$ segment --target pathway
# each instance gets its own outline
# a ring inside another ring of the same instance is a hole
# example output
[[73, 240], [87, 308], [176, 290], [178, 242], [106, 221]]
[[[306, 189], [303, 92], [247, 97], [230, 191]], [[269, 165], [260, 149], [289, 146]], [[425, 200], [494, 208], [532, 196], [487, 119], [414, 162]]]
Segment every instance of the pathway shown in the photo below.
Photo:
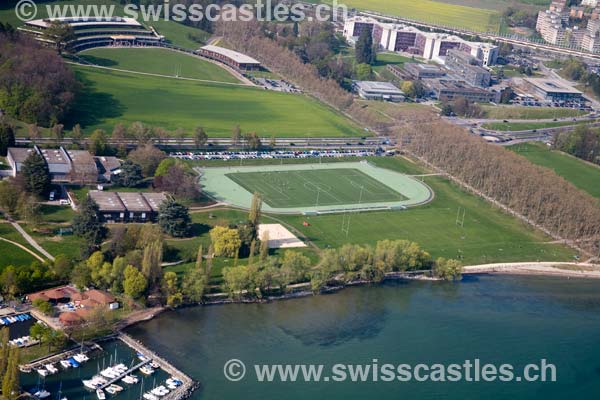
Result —
[[18, 243], [2, 237], [0, 237], [0, 240], [6, 242], [7, 242], [20, 248], [30, 254], [37, 259], [42, 262], [45, 262], [45, 260], [37, 254], [32, 251], [26, 247]]
[[21, 235], [29, 244], [48, 259], [52, 261], [56, 259], [49, 253], [32, 238], [18, 223], [9, 216], [5, 214], [5, 217], [11, 224]]
[[592, 278], [600, 279], [600, 264], [564, 262], [517, 262], [515, 263], [503, 263], [487, 264], [467, 266], [463, 267], [463, 274], [492, 273], [505, 273], [534, 275], [550, 275], [571, 277]]

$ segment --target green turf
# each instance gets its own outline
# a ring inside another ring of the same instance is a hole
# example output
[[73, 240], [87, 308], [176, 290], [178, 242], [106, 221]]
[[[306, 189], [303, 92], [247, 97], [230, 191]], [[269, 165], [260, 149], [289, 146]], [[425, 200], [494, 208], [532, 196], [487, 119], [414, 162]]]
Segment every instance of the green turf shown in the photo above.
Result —
[[131, 71], [189, 78], [224, 82], [239, 83], [239, 81], [225, 69], [211, 62], [187, 54], [159, 48], [95, 48], [83, 52], [79, 55], [87, 61], [100, 66]]
[[592, 165], [560, 151], [556, 151], [549, 149], [546, 145], [539, 143], [524, 143], [507, 147], [525, 157], [533, 163], [553, 170], [557, 174], [569, 181], [579, 188], [600, 199], [600, 167]]
[[[343, 3], [349, 8], [374, 11], [382, 13], [446, 26], [459, 27], [481, 32], [492, 31], [497, 32], [499, 28], [499, 13], [495, 11], [439, 2], [430, 0], [347, 0]], [[331, 0], [320, 1], [331, 4]]]
[[197, 126], [203, 126], [208, 135], [214, 137], [229, 137], [234, 126], [239, 123], [243, 132], [255, 132], [262, 137], [287, 137], [365, 135], [362, 131], [347, 119], [334, 110], [305, 95], [283, 93], [242, 86], [204, 83], [102, 70], [89, 67], [73, 67], [85, 86], [71, 113], [68, 124], [80, 123], [88, 134], [99, 127], [110, 132], [117, 123], [128, 124], [140, 121], [152, 126], [158, 126], [173, 131], [181, 127], [189, 137]]
[[492, 130], [501, 131], [514, 131], [529, 130], [550, 128], [576, 125], [587, 124], [592, 122], [596, 122], [596, 120], [579, 120], [577, 121], [563, 121], [541, 122], [499, 122], [487, 123], [482, 125], [483, 128]]
[[[21, 266], [28, 265], [37, 260], [30, 254], [24, 250], [8, 242], [0, 241], [0, 261], [0, 269], [8, 265]], [[7, 239], [20, 244], [33, 251], [31, 247], [19, 233], [9, 224], [2, 221], [0, 224], [0, 237]]]
[[508, 106], [496, 106], [482, 105], [485, 114], [484, 118], [495, 119], [505, 119], [509, 120], [514, 119], [547, 119], [571, 117], [578, 117], [586, 114], [586, 112], [579, 110], [566, 108], [536, 107]]
[[406, 197], [361, 171], [357, 169], [327, 169], [323, 170], [307, 170], [235, 173], [225, 175], [253, 194], [257, 192], [262, 195], [265, 202], [273, 208], [354, 204], [362, 203], [391, 202], [405, 200]]

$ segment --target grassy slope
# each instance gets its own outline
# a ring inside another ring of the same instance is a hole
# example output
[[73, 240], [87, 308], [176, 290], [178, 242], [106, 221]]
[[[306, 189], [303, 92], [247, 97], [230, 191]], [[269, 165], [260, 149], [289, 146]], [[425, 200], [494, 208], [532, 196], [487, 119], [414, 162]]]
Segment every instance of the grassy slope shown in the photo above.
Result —
[[[33, 256], [22, 249], [12, 244], [2, 241], [0, 241], [0, 261], [0, 272], [5, 267], [9, 265], [19, 266], [24, 265], [28, 265], [37, 260]], [[31, 247], [11, 225], [3, 221], [0, 225], [0, 237], [19, 243], [32, 250]]]
[[172, 130], [182, 127], [189, 135], [196, 126], [202, 125], [210, 136], [227, 137], [235, 124], [240, 124], [244, 132], [255, 131], [261, 136], [268, 137], [275, 135], [283, 137], [360, 135], [361, 131], [341, 115], [307, 96], [267, 91], [254, 88], [202, 83], [100, 70], [91, 68], [75, 67], [78, 76], [85, 82], [86, 88], [73, 110], [70, 124], [81, 123], [87, 132], [100, 128], [110, 131], [116, 123], [128, 124], [138, 121]]
[[136, 49], [114, 48], [96, 48], [80, 53], [81, 57], [87, 61], [97, 65], [123, 70], [189, 78], [235, 83], [240, 82], [226, 70], [215, 64], [186, 54], [159, 48], [140, 48]]
[[589, 193], [593, 196], [600, 198], [600, 167], [594, 166], [562, 152], [550, 150], [546, 145], [539, 143], [523, 143], [508, 147], [508, 148], [527, 158], [531, 162], [538, 165], [552, 169], [556, 173], [572, 183], [579, 188]]
[[[313, 217], [299, 216], [272, 216], [291, 225], [312, 240], [319, 248], [337, 247], [347, 242], [372, 244], [381, 239], [408, 239], [418, 242], [435, 257], [461, 257], [465, 264], [506, 261], [533, 260], [570, 260], [574, 253], [566, 247], [546, 243], [551, 240], [539, 232], [532, 229], [520, 221], [501, 212], [484, 201], [466, 193], [442, 177], [426, 177], [424, 182], [431, 186], [437, 196], [431, 204], [403, 211], [362, 213], [350, 215], [350, 232], [348, 237], [341, 230], [342, 219], [349, 217], [338, 214]], [[378, 166], [404, 172], [416, 173], [420, 168], [404, 159], [387, 157], [370, 159]], [[464, 228], [455, 224], [458, 207], [466, 209]], [[303, 227], [303, 221], [310, 222], [310, 227]]]
[[569, 126], [589, 123], [591, 121], [567, 121], [545, 122], [496, 122], [483, 124], [482, 127], [486, 129], [490, 129], [500, 131], [513, 131], [528, 130], [549, 128], [565, 126]]
[[495, 106], [483, 105], [481, 106], [485, 113], [485, 118], [496, 119], [549, 119], [556, 118], [575, 117], [585, 115], [585, 111], [563, 108], [535, 107], [507, 106]]

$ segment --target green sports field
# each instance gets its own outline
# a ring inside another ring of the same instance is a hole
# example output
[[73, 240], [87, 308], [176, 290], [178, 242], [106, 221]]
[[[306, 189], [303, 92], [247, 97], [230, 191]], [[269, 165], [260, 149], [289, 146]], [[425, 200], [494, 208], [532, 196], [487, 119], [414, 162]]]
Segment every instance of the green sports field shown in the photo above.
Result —
[[229, 137], [234, 126], [239, 123], [243, 133], [255, 132], [262, 137], [319, 137], [362, 136], [365, 132], [335, 110], [305, 95], [284, 93], [237, 85], [197, 82], [164, 77], [158, 77], [86, 67], [74, 66], [74, 70], [83, 85], [66, 125], [71, 126], [79, 122], [87, 134], [98, 128], [111, 132], [113, 127], [119, 123], [127, 125], [137, 121], [172, 131], [182, 127], [186, 136], [191, 136], [196, 126], [202, 126], [210, 137]]
[[340, 205], [362, 203], [391, 202], [405, 200], [406, 197], [389, 187], [357, 169], [327, 169], [321, 170], [278, 171], [262, 172], [234, 173], [225, 175], [252, 193], [258, 192], [269, 206], [277, 208], [328, 205]]
[[160, 48], [97, 48], [78, 53], [86, 61], [101, 66], [130, 71], [196, 79], [235, 83], [241, 82], [223, 68], [211, 62], [187, 54]]

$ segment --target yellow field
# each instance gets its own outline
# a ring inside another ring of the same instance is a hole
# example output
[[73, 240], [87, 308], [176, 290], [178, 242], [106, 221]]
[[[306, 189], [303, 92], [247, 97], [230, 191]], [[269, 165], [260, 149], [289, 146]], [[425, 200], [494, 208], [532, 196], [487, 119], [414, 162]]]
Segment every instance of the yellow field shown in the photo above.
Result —
[[[337, 0], [339, 4], [344, 4], [350, 8], [375, 11], [382, 13], [446, 26], [459, 27], [476, 31], [485, 32], [490, 31], [497, 32], [499, 27], [499, 14], [497, 11], [444, 3], [430, 0], [347, 0], [341, 1]], [[324, 2], [331, 3], [331, 0], [324, 0]]]

